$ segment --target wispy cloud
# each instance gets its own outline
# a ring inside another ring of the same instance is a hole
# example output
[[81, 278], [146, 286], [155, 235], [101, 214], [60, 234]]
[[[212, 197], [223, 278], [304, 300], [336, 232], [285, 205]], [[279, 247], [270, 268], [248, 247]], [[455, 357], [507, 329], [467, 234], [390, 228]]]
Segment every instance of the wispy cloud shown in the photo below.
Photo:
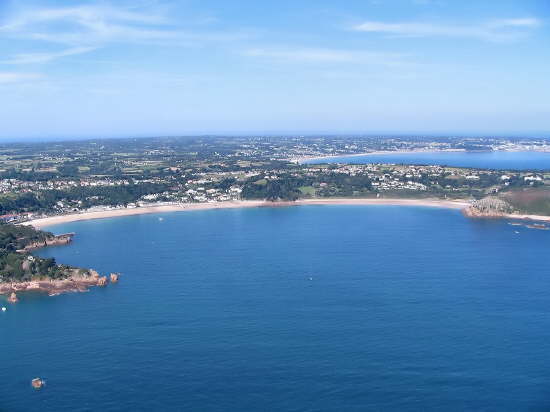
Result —
[[539, 19], [528, 17], [529, 18], [499, 19], [475, 25], [448, 25], [420, 22], [408, 22], [390, 23], [375, 21], [368, 21], [352, 27], [353, 30], [361, 32], [377, 33], [395, 36], [408, 37], [441, 37], [470, 38], [497, 42], [518, 40], [525, 37], [533, 30], [542, 25], [542, 23]]
[[161, 25], [165, 23], [164, 19], [158, 16], [102, 5], [92, 5], [88, 6], [69, 7], [61, 8], [27, 9], [16, 14], [4, 25], [0, 27], [0, 32], [18, 37], [33, 38], [37, 39], [70, 44], [75, 43], [91, 43], [109, 39], [113, 34], [126, 28], [132, 28], [137, 31], [148, 30], [142, 26]]
[[364, 63], [390, 65], [402, 63], [405, 56], [401, 54], [375, 52], [360, 50], [331, 49], [325, 48], [306, 48], [274, 47], [272, 48], [254, 48], [243, 51], [243, 55], [253, 57], [267, 58], [276, 60], [300, 62], [323, 63]]
[[35, 80], [40, 79], [43, 77], [41, 74], [35, 73], [27, 73], [5, 72], [0, 72], [0, 84], [6, 84], [17, 83]]
[[163, 23], [167, 21], [161, 16], [141, 13], [124, 9], [103, 5], [91, 5], [87, 6], [82, 6], [59, 8], [28, 9], [17, 14], [10, 22], [3, 26], [4, 29], [14, 29], [27, 26], [31, 24], [63, 20], [75, 22], [79, 24], [92, 26], [98, 22], [111, 21], [119, 21], [135, 23], [154, 24]]
[[63, 50], [59, 52], [48, 52], [26, 53], [22, 53], [14, 55], [11, 59], [5, 60], [0, 61], [0, 63], [5, 64], [30, 64], [45, 63], [59, 58], [87, 53], [94, 50], [96, 47], [78, 47]]
[[58, 58], [86, 53], [110, 44], [123, 43], [181, 46], [193, 47], [215, 42], [226, 42], [247, 37], [243, 32], [216, 32], [207, 28], [184, 30], [179, 22], [172, 22], [168, 16], [159, 13], [159, 8], [124, 8], [101, 3], [84, 6], [35, 9], [25, 9], [7, 19], [6, 23], [0, 27], [0, 35], [17, 40], [34, 40], [40, 44], [62, 44], [67, 48], [59, 52], [21, 53], [6, 60], [11, 63], [31, 63], [48, 62]]

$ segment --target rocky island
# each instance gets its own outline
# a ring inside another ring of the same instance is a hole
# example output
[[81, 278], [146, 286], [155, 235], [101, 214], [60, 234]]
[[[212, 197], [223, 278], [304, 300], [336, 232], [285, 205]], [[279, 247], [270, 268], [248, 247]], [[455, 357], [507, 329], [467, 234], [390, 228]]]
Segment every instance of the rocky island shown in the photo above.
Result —
[[29, 226], [24, 226], [9, 224], [0, 224], [0, 295], [7, 295], [9, 303], [16, 303], [18, 299], [18, 293], [33, 291], [46, 293], [51, 296], [67, 292], [78, 292], [87, 291], [89, 287], [107, 285], [107, 278], [92, 269], [85, 269], [57, 263], [54, 258], [42, 258], [32, 255], [30, 251], [47, 246], [62, 245], [70, 243], [74, 234], [70, 233], [57, 236], [49, 232], [37, 230]]

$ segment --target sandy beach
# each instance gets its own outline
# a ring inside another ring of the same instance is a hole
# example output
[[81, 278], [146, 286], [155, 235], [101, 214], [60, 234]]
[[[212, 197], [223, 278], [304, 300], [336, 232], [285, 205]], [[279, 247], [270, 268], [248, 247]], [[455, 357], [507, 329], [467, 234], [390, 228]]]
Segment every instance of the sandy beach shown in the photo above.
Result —
[[174, 205], [155, 205], [143, 207], [114, 209], [101, 211], [95, 211], [78, 213], [54, 216], [36, 219], [21, 224], [31, 225], [38, 229], [54, 225], [71, 222], [106, 218], [147, 214], [182, 211], [235, 208], [254, 207], [258, 207], [263, 205], [267, 202], [259, 201], [235, 201], [233, 202], [193, 203]]
[[192, 203], [176, 205], [166, 205], [150, 206], [126, 209], [126, 208], [78, 213], [41, 218], [22, 223], [25, 225], [31, 225], [38, 229], [40, 229], [59, 224], [79, 221], [97, 219], [155, 213], [218, 209], [238, 208], [261, 207], [276, 207], [310, 205], [387, 205], [410, 206], [438, 207], [442, 208], [461, 209], [468, 207], [469, 203], [465, 201], [458, 201], [431, 199], [335, 199], [306, 199], [293, 202], [240, 201], [219, 202], [207, 203]]

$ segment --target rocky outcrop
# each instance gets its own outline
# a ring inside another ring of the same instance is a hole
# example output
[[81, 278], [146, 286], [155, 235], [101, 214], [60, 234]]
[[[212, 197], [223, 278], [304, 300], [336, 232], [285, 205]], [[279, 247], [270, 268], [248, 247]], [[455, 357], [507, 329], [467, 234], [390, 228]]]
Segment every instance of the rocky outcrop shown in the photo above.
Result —
[[24, 249], [17, 250], [19, 252], [27, 252], [33, 250], [39, 249], [44, 247], [51, 246], [65, 245], [71, 242], [74, 236], [74, 233], [67, 233], [65, 234], [57, 235], [49, 237], [42, 241], [36, 241], [26, 245]]
[[91, 277], [97, 280], [98, 278], [99, 280], [100, 274], [98, 272], [93, 269], [90, 269], [89, 272], [90, 277]]
[[15, 292], [12, 292], [9, 297], [8, 300], [8, 302], [13, 303], [17, 303], [19, 300]]
[[110, 276], [110, 282], [113, 283], [117, 283], [119, 279], [119, 274], [115, 273], [111, 273]]
[[546, 230], [550, 230], [550, 227], [547, 226], [543, 224], [538, 224], [534, 223], [536, 224], [528, 224], [524, 226], [530, 229]]
[[84, 292], [88, 291], [90, 287], [99, 286], [106, 286], [108, 282], [106, 276], [101, 277], [98, 272], [91, 270], [81, 274], [78, 270], [74, 270], [70, 277], [63, 279], [46, 279], [18, 282], [12, 282], [0, 283], [0, 295], [10, 295], [9, 302], [13, 295], [17, 299], [16, 293], [34, 291], [46, 293], [51, 296], [58, 295], [62, 293], [73, 292]]
[[34, 378], [31, 382], [32, 387], [36, 389], [40, 389], [44, 386], [44, 382], [42, 379], [38, 378]]
[[490, 196], [473, 202], [471, 206], [465, 209], [464, 210], [464, 214], [469, 217], [492, 217], [496, 218], [510, 215], [514, 212], [514, 208], [510, 204], [501, 198]]
[[22, 265], [21, 266], [23, 271], [29, 271], [31, 267], [31, 260], [27, 259], [22, 263]]

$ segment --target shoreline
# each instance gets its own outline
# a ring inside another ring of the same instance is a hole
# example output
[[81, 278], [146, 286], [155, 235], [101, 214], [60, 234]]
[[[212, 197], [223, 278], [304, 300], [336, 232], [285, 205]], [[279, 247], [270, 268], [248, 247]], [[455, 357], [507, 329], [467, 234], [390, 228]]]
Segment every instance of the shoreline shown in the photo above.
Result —
[[25, 294], [31, 292], [47, 294], [49, 296], [55, 296], [66, 293], [87, 292], [92, 287], [101, 286], [98, 278], [90, 276], [91, 277], [72, 277], [64, 279], [54, 280], [56, 279], [47, 279], [27, 281], [0, 283], [0, 296], [4, 295], [7, 296], [12, 294], [16, 294], [16, 300], [9, 303], [16, 303], [18, 300], [17, 294]]
[[10, 303], [17, 303], [19, 300], [17, 294], [24, 294], [32, 292], [47, 294], [49, 296], [55, 296], [66, 293], [87, 292], [93, 287], [104, 287], [111, 283], [117, 283], [118, 281], [118, 274], [110, 274], [111, 282], [109, 282], [107, 276], [102, 276], [96, 271], [92, 269], [88, 269], [88, 275], [79, 274], [76, 268], [71, 275], [65, 278], [61, 279], [42, 278], [15, 282], [4, 282], [0, 283], [0, 296], [11, 296], [6, 300]]
[[372, 156], [381, 155], [404, 154], [429, 153], [445, 153], [466, 152], [466, 149], [455, 149], [423, 150], [407, 150], [377, 151], [349, 154], [330, 155], [318, 156], [310, 156], [291, 159], [299, 164], [308, 164], [306, 162], [311, 161], [326, 160], [345, 157], [346, 158], [355, 157]]
[[465, 208], [463, 211], [466, 217], [474, 219], [503, 219], [518, 220], [538, 222], [550, 222], [550, 216], [540, 215], [519, 214], [509, 213], [485, 213], [473, 211], [469, 208]]
[[178, 205], [156, 205], [126, 209], [116, 209], [69, 214], [40, 218], [21, 223], [23, 225], [30, 225], [38, 229], [42, 229], [49, 226], [79, 221], [148, 214], [202, 210], [243, 208], [266, 207], [280, 207], [314, 205], [364, 205], [397, 206], [410, 206], [433, 207], [456, 209], [465, 209], [471, 204], [464, 200], [418, 199], [378, 198], [363, 198], [359, 199], [347, 198], [328, 198], [326, 199], [305, 199], [294, 201], [280, 201], [276, 202], [262, 201], [237, 201], [202, 203], [186, 203]]
[[[203, 203], [184, 203], [177, 205], [155, 205], [126, 209], [116, 209], [77, 213], [40, 218], [21, 223], [23, 225], [29, 225], [39, 229], [71, 222], [137, 215], [201, 210], [224, 209], [269, 207], [282, 207], [316, 205], [350, 205], [367, 206], [371, 205], [388, 206], [411, 206], [445, 208], [466, 211], [472, 204], [466, 199], [448, 200], [432, 198], [420, 199], [378, 198], [317, 198], [315, 199], [303, 199], [295, 201], [279, 201], [275, 202], [251, 200]], [[519, 220], [539, 221], [550, 222], [550, 216], [523, 214], [513, 214], [477, 215], [465, 213], [469, 218], [499, 218]]]
[[112, 209], [100, 211], [93, 211], [60, 215], [46, 217], [35, 219], [21, 223], [23, 225], [29, 225], [38, 229], [42, 229], [49, 226], [79, 221], [138, 215], [183, 211], [203, 210], [236, 208], [255, 207], [259, 207], [267, 202], [259, 201], [231, 201], [227, 202], [201, 203], [184, 203], [177, 205], [153, 205], [128, 209], [126, 208]]
[[[469, 152], [465, 149], [441, 149], [429, 150], [420, 149], [416, 150], [397, 150], [383, 151], [385, 150], [360, 153], [331, 155], [315, 156], [309, 156], [290, 159], [292, 161], [301, 164], [310, 164], [306, 162], [315, 161], [328, 160], [338, 158], [347, 158], [369, 156], [385, 155], [404, 154], [431, 153], [437, 154], [438, 153], [462, 153]], [[524, 152], [550, 153], [548, 150], [524, 150], [517, 148], [519, 149], [501, 150], [487, 150], [482, 152], [503, 152], [507, 153]], [[316, 165], [319, 163], [314, 163], [312, 164]]]

